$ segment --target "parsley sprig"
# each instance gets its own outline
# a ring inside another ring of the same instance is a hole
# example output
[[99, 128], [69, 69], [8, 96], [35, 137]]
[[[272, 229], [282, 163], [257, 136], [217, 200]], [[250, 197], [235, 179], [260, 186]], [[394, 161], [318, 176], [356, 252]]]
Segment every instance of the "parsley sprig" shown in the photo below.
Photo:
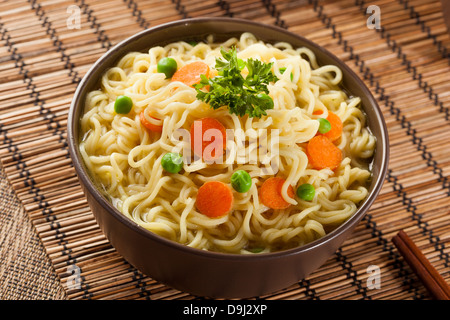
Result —
[[[215, 67], [218, 71], [218, 75], [213, 78], [208, 78], [204, 75], [201, 75], [201, 81], [194, 86], [197, 92], [197, 98], [209, 104], [212, 108], [217, 109], [223, 106], [228, 106], [230, 113], [242, 116], [247, 114], [251, 117], [255, 117], [259, 118], [267, 113], [265, 110], [272, 109], [274, 105], [272, 98], [268, 95], [269, 91], [267, 85], [271, 82], [276, 82], [278, 79], [271, 70], [273, 63], [264, 63], [256, 59], [249, 58], [247, 61], [237, 58], [236, 47], [226, 51], [221, 48], [221, 53], [224, 59], [216, 59], [216, 63]], [[248, 72], [245, 79], [241, 72], [246, 67]], [[202, 90], [202, 88], [209, 86], [209, 90]]]

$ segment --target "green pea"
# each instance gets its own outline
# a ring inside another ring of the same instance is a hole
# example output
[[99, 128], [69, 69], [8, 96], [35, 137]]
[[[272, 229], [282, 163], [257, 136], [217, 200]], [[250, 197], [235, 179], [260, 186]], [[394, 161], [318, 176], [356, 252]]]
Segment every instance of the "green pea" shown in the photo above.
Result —
[[315, 189], [313, 185], [306, 183], [304, 184], [303, 184], [298, 187], [296, 192], [298, 197], [306, 201], [312, 201], [315, 195]]
[[176, 153], [166, 153], [163, 157], [161, 161], [161, 164], [164, 170], [171, 173], [178, 173], [183, 167], [183, 160], [180, 154]]
[[167, 76], [165, 77], [170, 79], [177, 70], [177, 62], [172, 58], [168, 57], [164, 57], [158, 62], [157, 67], [157, 72], [159, 73], [163, 73]]
[[132, 100], [130, 97], [122, 95], [121, 95], [117, 97], [114, 104], [114, 109], [116, 113], [122, 114], [126, 114], [130, 112], [132, 108], [133, 104]]
[[231, 177], [231, 184], [234, 189], [238, 192], [243, 193], [248, 192], [252, 184], [252, 181], [250, 176], [249, 173], [243, 170], [236, 170]]
[[247, 250], [250, 252], [255, 253], [259, 253], [263, 252], [265, 248], [261, 247], [254, 247], [256, 248], [251, 248]]
[[324, 118], [320, 118], [318, 119], [319, 123], [319, 127], [318, 131], [322, 134], [324, 134], [331, 130], [331, 123], [326, 119]]
[[[279, 69], [280, 73], [283, 74], [284, 74], [285, 70], [286, 72], [286, 67], [283, 67]], [[291, 71], [290, 76], [291, 81], [293, 81], [293, 74]]]

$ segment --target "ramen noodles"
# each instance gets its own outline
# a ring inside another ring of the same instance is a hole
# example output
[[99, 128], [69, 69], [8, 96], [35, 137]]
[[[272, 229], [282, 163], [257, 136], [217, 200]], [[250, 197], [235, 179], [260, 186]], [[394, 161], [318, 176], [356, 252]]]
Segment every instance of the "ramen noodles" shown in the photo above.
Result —
[[370, 167], [376, 144], [375, 138], [368, 129], [360, 98], [351, 96], [341, 87], [342, 71], [334, 65], [319, 66], [313, 52], [307, 48], [294, 48], [288, 43], [265, 44], [250, 33], [243, 33], [240, 37], [217, 43], [211, 35], [204, 42], [192, 43], [183, 41], [153, 47], [146, 52], [130, 52], [103, 74], [98, 88], [87, 95], [84, 113], [81, 119], [81, 135], [80, 151], [88, 171], [101, 190], [122, 214], [149, 231], [182, 244], [199, 249], [231, 253], [251, 254], [277, 251], [300, 246], [322, 237], [343, 223], [356, 212], [359, 204], [367, 197], [371, 176]]

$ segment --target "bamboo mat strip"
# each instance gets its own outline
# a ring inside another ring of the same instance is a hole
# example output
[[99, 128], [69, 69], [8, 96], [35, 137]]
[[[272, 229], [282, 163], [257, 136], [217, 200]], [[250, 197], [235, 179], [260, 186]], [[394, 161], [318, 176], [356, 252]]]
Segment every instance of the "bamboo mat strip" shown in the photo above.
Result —
[[[424, 299], [430, 298], [390, 241], [399, 229], [405, 229], [446, 280], [450, 278], [449, 256], [450, 204], [450, 153], [449, 142], [442, 139], [442, 132], [449, 123], [449, 97], [450, 39], [445, 26], [439, 1], [386, 1], [283, 1], [279, 0], [169, 1], [98, 0], [94, 2], [58, 0], [48, 1], [20, 0], [0, 2], [0, 30], [2, 47], [0, 51], [0, 155], [5, 172], [37, 232], [69, 299], [193, 299], [198, 297], [169, 288], [140, 273], [118, 255], [98, 228], [78, 184], [68, 153], [66, 139], [67, 112], [76, 86], [92, 64], [113, 45], [138, 31], [166, 22], [188, 17], [213, 16], [230, 16], [276, 25], [306, 37], [328, 49], [348, 64], [364, 80], [378, 100], [386, 120], [391, 142], [390, 169], [380, 195], [368, 214], [357, 227], [352, 237], [318, 270], [302, 281], [276, 293], [258, 298], [269, 299]], [[368, 29], [366, 9], [370, 4], [381, 7], [381, 29]], [[77, 5], [81, 11], [81, 29], [67, 29], [67, 7]], [[380, 267], [381, 289], [371, 289], [367, 283], [370, 265]], [[80, 268], [81, 288], [70, 287], [74, 265]]]

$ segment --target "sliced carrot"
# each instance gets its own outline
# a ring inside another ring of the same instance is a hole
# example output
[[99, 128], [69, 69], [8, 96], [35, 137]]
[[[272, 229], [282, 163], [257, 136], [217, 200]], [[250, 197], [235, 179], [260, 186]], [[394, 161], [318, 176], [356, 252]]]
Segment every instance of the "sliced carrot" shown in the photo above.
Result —
[[[163, 126], [161, 125], [159, 125], [149, 122], [145, 117], [144, 111], [142, 111], [139, 116], [141, 121], [142, 125], [151, 131], [156, 132], [162, 132]], [[160, 121], [160, 119], [150, 116], [152, 118], [156, 120]]]
[[[211, 161], [222, 157], [226, 148], [226, 130], [220, 121], [214, 118], [201, 118], [203, 119], [196, 120], [192, 123], [190, 131], [191, 141], [191, 147], [194, 153], [195, 154], [205, 160]], [[199, 129], [201, 124], [201, 130]]]
[[233, 204], [233, 195], [232, 191], [230, 187], [224, 183], [219, 181], [208, 181], [201, 186], [198, 191], [197, 196], [196, 202], [196, 206], [200, 213], [212, 218], [219, 217], [223, 216], [227, 214], [231, 211]]
[[[328, 111], [328, 115], [326, 119], [330, 122], [331, 126], [331, 130], [323, 134], [322, 134], [318, 132], [317, 135], [323, 135], [330, 139], [330, 141], [334, 142], [335, 141], [341, 137], [343, 129], [343, 125], [341, 119], [334, 113], [330, 111]], [[321, 110], [317, 111], [316, 111], [312, 114], [318, 115], [323, 114]]]
[[185, 65], [176, 71], [173, 75], [171, 81], [179, 81], [184, 83], [189, 86], [191, 86], [200, 82], [202, 74], [209, 78], [210, 67], [207, 64], [201, 61], [197, 61]]
[[329, 139], [333, 142], [340, 138], [342, 134], [343, 129], [343, 125], [341, 119], [334, 113], [330, 111], [329, 112], [327, 118], [331, 125], [331, 130], [330, 130], [323, 135]]
[[[288, 208], [291, 204], [286, 201], [285, 200], [282, 195], [282, 188], [286, 180], [282, 178], [278, 177], [271, 177], [263, 182], [262, 186], [260, 187], [259, 194], [262, 203], [266, 206], [273, 209], [284, 209]], [[294, 198], [294, 188], [290, 185], [287, 192], [289, 197]]]
[[326, 136], [322, 135], [317, 135], [308, 142], [306, 150], [309, 161], [313, 168], [320, 170], [326, 168], [334, 170], [338, 167], [342, 160], [342, 153], [340, 149], [329, 140]]

